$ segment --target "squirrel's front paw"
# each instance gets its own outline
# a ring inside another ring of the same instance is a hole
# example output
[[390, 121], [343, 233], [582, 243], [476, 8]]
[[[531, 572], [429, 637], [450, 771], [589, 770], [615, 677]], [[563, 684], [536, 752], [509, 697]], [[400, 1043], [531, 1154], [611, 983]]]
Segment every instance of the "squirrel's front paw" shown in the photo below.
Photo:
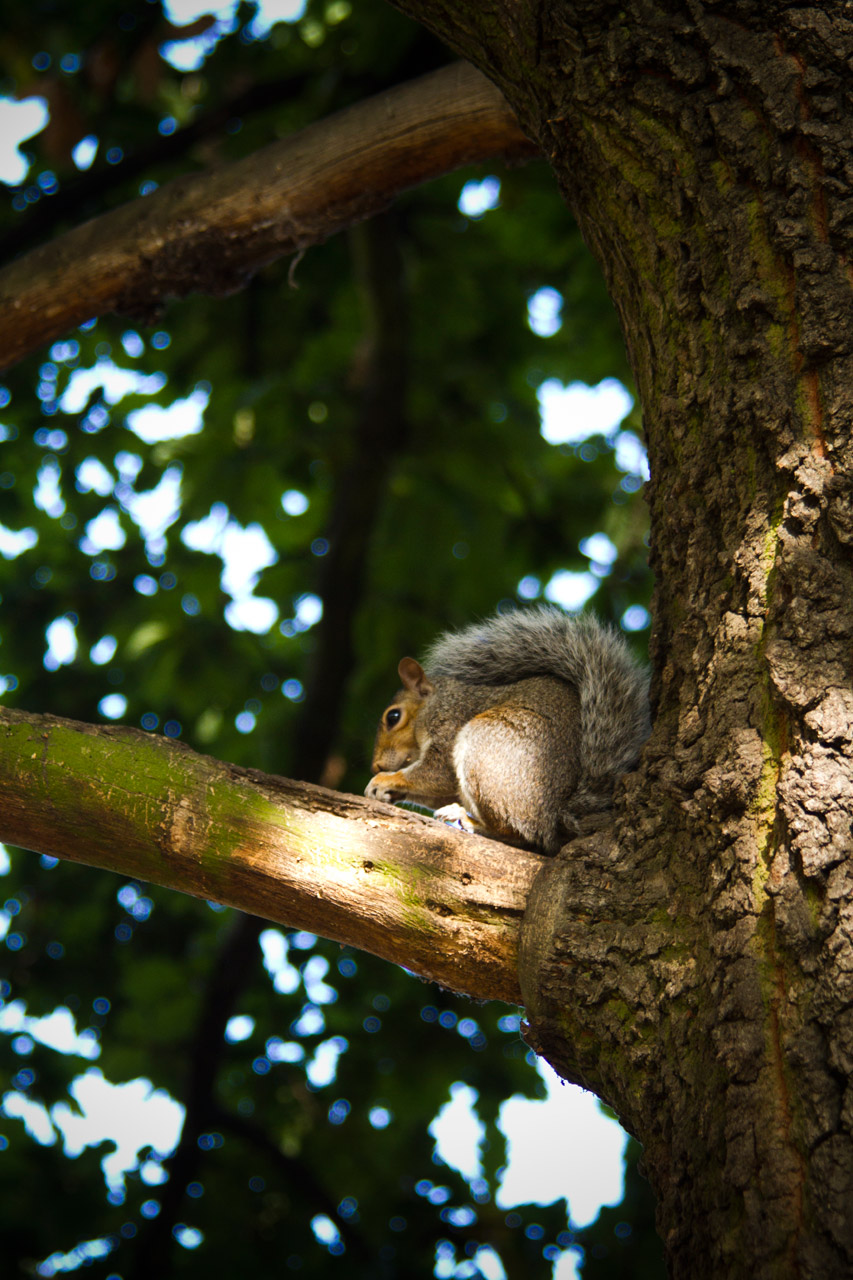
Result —
[[400, 786], [400, 778], [398, 774], [386, 773], [379, 773], [372, 778], [365, 789], [364, 796], [386, 803], [392, 803], [405, 797], [406, 792]]
[[463, 806], [457, 803], [453, 803], [435, 810], [433, 816], [447, 824], [472, 833], [480, 833], [483, 829], [482, 825], [478, 822], [467, 812]]

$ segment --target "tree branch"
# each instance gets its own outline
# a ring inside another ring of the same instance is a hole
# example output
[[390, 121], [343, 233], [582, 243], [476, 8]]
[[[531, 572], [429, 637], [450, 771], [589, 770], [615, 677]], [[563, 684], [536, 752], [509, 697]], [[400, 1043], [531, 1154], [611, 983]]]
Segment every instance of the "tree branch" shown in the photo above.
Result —
[[[114, 192], [162, 166], [179, 164], [196, 144], [221, 133], [229, 121], [243, 118], [273, 105], [295, 99], [304, 92], [311, 73], [305, 73], [252, 85], [233, 97], [203, 112], [172, 134], [158, 135], [148, 144], [125, 153], [119, 164], [111, 164], [104, 159], [72, 178], [63, 178], [58, 192], [27, 207], [12, 226], [0, 237], [0, 257], [4, 262], [39, 243], [40, 239], [54, 234], [63, 221], [74, 221], [92, 211]], [[32, 181], [28, 175], [13, 191], [24, 192]], [[100, 132], [96, 125], [90, 132]], [[357, 85], [354, 96], [359, 97]]]
[[544, 860], [540, 855], [453, 830], [420, 815], [216, 761], [173, 741], [130, 728], [96, 726], [4, 709], [0, 714], [0, 840], [222, 902], [274, 921], [364, 949], [451, 989], [483, 999], [521, 1000], [516, 970], [520, 924], [530, 887]]
[[200, 291], [219, 295], [236, 290], [262, 265], [320, 242], [336, 232], [383, 210], [399, 193], [463, 165], [495, 156], [528, 157], [536, 153], [499, 93], [476, 69], [460, 62], [347, 109], [245, 159], [209, 173], [175, 180], [155, 193], [88, 222], [7, 266], [0, 274], [0, 349], [4, 368], [92, 316], [114, 311], [144, 318], [154, 316], [165, 300]]

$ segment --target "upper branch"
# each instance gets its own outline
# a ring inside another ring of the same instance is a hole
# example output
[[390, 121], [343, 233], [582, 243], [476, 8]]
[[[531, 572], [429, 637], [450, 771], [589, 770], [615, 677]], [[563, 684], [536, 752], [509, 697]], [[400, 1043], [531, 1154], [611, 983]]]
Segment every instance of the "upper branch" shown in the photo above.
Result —
[[143, 317], [153, 315], [166, 299], [200, 291], [222, 294], [241, 287], [252, 273], [278, 257], [301, 250], [384, 209], [397, 194], [463, 165], [494, 156], [529, 156], [536, 153], [498, 90], [470, 65], [457, 63], [346, 109], [236, 163], [203, 174], [177, 179], [153, 194], [90, 221], [0, 270], [0, 349], [3, 368], [93, 316], [115, 311]]
[[350, 796], [244, 769], [196, 754], [183, 744], [128, 728], [94, 726], [4, 709], [0, 713], [0, 840], [117, 872], [231, 905], [265, 918], [370, 951], [449, 988], [483, 999], [520, 1000], [517, 972], [518, 934], [530, 887], [544, 860], [540, 855], [449, 829], [432, 820]]

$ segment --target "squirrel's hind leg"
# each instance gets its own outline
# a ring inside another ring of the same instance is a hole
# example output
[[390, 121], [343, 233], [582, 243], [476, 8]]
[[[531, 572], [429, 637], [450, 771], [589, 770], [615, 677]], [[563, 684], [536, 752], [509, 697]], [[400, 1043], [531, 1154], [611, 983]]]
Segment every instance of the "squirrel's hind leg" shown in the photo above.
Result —
[[449, 825], [472, 834], [477, 834], [521, 848], [534, 848], [535, 844], [514, 834], [507, 830], [499, 831], [490, 828], [483, 822], [473, 816], [461, 804], [450, 804], [434, 811], [433, 816]]
[[459, 793], [466, 809], [474, 814], [482, 833], [507, 842], [540, 848], [550, 853], [560, 848], [559, 828], [563, 782], [554, 767], [562, 743], [555, 742], [551, 720], [529, 706], [503, 704], [479, 714], [468, 721], [458, 734], [454, 748], [454, 763], [459, 784]]

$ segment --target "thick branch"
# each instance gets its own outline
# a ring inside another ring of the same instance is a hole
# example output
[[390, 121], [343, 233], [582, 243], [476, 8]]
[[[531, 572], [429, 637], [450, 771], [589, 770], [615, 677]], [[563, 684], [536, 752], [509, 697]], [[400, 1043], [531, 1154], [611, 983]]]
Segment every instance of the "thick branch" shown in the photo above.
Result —
[[[24, 210], [14, 224], [5, 231], [0, 239], [0, 255], [4, 263], [53, 234], [65, 223], [78, 221], [82, 211], [95, 209], [105, 198], [149, 174], [153, 168], [180, 163], [198, 143], [223, 132], [228, 122], [296, 98], [304, 91], [310, 76], [306, 73], [254, 84], [197, 116], [190, 122], [168, 135], [158, 135], [148, 144], [126, 152], [119, 164], [111, 164], [104, 159], [71, 179], [64, 177], [57, 192]], [[24, 192], [31, 181], [26, 177], [16, 190]], [[96, 124], [92, 132], [100, 132]]]
[[528, 156], [535, 152], [497, 89], [470, 65], [455, 64], [351, 107], [245, 159], [212, 172], [176, 180], [152, 195], [95, 219], [23, 257], [0, 272], [0, 348], [4, 368], [92, 316], [114, 311], [140, 316], [154, 315], [165, 300], [199, 291], [220, 294], [239, 289], [256, 270], [280, 256], [300, 251], [384, 209], [401, 192], [469, 163], [499, 155]]
[[455, 831], [430, 819], [344, 795], [247, 770], [198, 755], [182, 744], [127, 728], [101, 727], [3, 709], [0, 713], [0, 840], [177, 889], [364, 949], [461, 993], [518, 1003], [520, 996], [516, 971], [519, 928], [529, 889], [544, 860], [539, 855]]

